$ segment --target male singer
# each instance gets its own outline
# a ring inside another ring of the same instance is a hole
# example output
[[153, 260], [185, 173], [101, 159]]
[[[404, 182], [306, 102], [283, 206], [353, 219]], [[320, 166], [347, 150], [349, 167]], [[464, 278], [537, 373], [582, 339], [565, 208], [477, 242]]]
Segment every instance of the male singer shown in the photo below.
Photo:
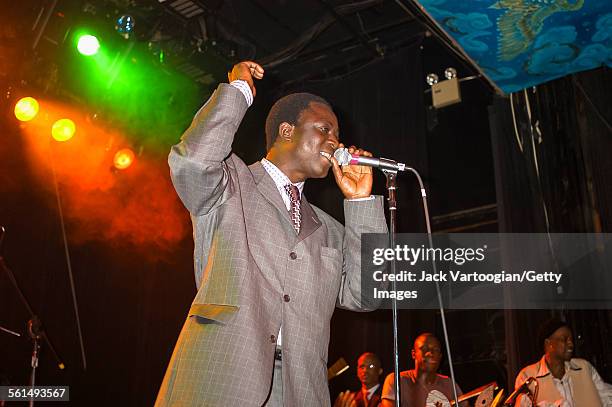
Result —
[[[157, 399], [156, 406], [330, 406], [326, 369], [330, 321], [335, 305], [354, 310], [368, 310], [377, 306], [360, 294], [360, 235], [369, 232], [386, 233], [382, 197], [371, 197], [372, 177], [371, 168], [353, 165], [341, 168], [332, 156], [339, 143], [338, 121], [329, 104], [322, 98], [306, 93], [291, 94], [282, 98], [271, 108], [266, 121], [267, 156], [249, 167], [231, 151], [233, 138], [255, 95], [254, 79], [262, 79], [265, 71], [257, 63], [246, 61], [234, 66], [228, 76], [230, 84], [221, 84], [197, 114], [179, 144], [172, 148], [169, 159], [173, 184], [192, 218], [195, 244], [194, 263], [198, 290], [179, 337]], [[309, 203], [301, 191], [307, 178], [325, 178], [330, 168], [344, 197], [345, 227], [321, 210]], [[371, 156], [368, 152], [351, 146], [350, 153]]]

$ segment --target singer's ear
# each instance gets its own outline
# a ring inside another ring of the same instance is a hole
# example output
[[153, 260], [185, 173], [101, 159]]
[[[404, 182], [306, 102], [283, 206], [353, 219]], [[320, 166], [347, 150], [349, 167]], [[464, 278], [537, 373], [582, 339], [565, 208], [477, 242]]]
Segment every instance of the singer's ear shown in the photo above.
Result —
[[291, 141], [293, 133], [294, 127], [294, 126], [286, 122], [284, 122], [279, 125], [279, 135], [283, 141]]

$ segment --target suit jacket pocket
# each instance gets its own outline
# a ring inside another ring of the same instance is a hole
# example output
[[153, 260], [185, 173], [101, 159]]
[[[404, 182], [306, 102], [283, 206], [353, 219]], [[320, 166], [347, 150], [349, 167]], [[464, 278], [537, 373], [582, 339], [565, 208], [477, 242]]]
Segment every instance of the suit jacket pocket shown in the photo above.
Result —
[[337, 282], [339, 283], [342, 277], [343, 271], [343, 253], [335, 248], [322, 246], [321, 249], [321, 260], [323, 271], [322, 269], [323, 275], [320, 277], [324, 280], [326, 280], [326, 284], [331, 283]]
[[211, 304], [193, 303], [189, 311], [189, 316], [196, 316], [217, 322], [224, 324], [229, 322], [236, 314], [240, 307], [234, 305], [220, 304]]
[[339, 250], [332, 247], [327, 247], [323, 246], [319, 249], [321, 249], [321, 256], [325, 258], [325, 257], [330, 258], [335, 262], [341, 262], [342, 259], [342, 252]]

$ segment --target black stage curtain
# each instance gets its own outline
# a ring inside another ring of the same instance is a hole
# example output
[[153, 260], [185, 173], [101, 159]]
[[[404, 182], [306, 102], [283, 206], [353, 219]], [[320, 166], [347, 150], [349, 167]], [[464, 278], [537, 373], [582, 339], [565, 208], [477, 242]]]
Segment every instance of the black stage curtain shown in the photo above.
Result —
[[[523, 232], [610, 232], [612, 224], [612, 191], [609, 180], [612, 175], [612, 162], [609, 158], [612, 150], [612, 76], [608, 67], [570, 76], [533, 88], [495, 99], [489, 111], [500, 232], [514, 233]], [[611, 313], [607, 310], [579, 311], [566, 310], [563, 314], [571, 324], [578, 339], [577, 354], [591, 360], [608, 381], [612, 375]], [[539, 321], [551, 315], [552, 311], [534, 310], [507, 310], [505, 323], [509, 386], [520, 368], [541, 356], [541, 346], [533, 342]]]

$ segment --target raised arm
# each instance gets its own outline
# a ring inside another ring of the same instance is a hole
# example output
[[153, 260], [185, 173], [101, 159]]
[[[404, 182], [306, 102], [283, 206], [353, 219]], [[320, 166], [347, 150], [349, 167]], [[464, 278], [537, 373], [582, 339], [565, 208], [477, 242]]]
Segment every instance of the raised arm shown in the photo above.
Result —
[[190, 213], [197, 216], [205, 214], [225, 201], [233, 191], [226, 160], [230, 155], [234, 136], [249, 106], [248, 97], [252, 98], [255, 94], [254, 78], [259, 79], [263, 78], [263, 68], [254, 62], [246, 61], [235, 65], [228, 75], [229, 80], [234, 86], [227, 84], [220, 84], [211, 97], [197, 113], [190, 126], [183, 135], [180, 143], [172, 147], [169, 157], [172, 181], [181, 200]]

